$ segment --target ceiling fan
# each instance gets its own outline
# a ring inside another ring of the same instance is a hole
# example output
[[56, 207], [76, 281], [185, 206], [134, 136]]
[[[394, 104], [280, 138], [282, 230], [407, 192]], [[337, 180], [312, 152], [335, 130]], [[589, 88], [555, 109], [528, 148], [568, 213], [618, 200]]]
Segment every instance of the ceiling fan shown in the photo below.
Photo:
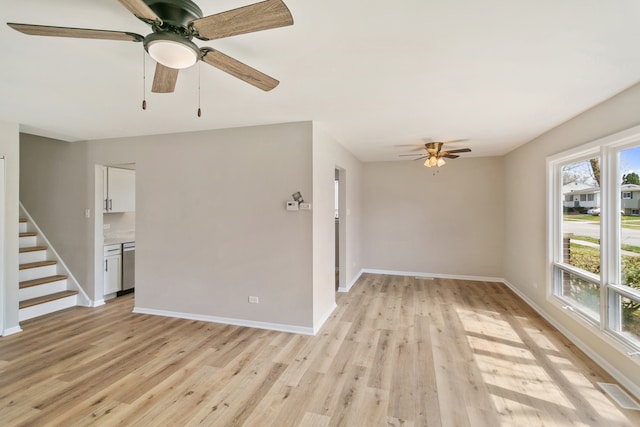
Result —
[[220, 13], [204, 17], [200, 8], [192, 0], [117, 0], [140, 20], [151, 26], [153, 32], [145, 36], [128, 32], [37, 25], [14, 23], [7, 23], [11, 28], [28, 35], [95, 39], [142, 42], [146, 51], [157, 62], [152, 89], [155, 93], [169, 93], [174, 92], [179, 70], [190, 67], [200, 60], [258, 88], [268, 91], [276, 87], [279, 81], [249, 66], [210, 47], [199, 47], [191, 40], [195, 38], [206, 41], [291, 25], [293, 24], [293, 19], [286, 5], [280, 0], [268, 0]]
[[[471, 152], [472, 149], [466, 148], [442, 151], [442, 146], [447, 142], [428, 142], [423, 145], [427, 152], [426, 154], [405, 154], [399, 156], [420, 156], [413, 160], [417, 160], [426, 159], [424, 166], [429, 167], [435, 166], [440, 167], [446, 164], [444, 158], [453, 159], [460, 157], [457, 153]], [[456, 141], [447, 141], [451, 143]]]

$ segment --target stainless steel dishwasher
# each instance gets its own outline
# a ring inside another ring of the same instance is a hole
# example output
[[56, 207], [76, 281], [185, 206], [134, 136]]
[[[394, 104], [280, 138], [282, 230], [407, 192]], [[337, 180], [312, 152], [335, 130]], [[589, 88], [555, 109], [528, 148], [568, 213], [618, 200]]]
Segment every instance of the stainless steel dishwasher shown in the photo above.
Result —
[[122, 244], [122, 290], [117, 294], [126, 294], [134, 291], [135, 283], [135, 242], [126, 242]]

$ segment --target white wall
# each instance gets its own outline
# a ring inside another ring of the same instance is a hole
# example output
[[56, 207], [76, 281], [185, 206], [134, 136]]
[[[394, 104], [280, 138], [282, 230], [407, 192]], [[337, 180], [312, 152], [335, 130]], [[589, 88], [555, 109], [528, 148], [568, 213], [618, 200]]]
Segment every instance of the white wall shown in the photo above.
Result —
[[423, 162], [407, 161], [366, 163], [364, 167], [363, 186], [363, 263], [365, 268], [443, 275], [486, 277], [502, 277], [504, 202], [502, 158], [461, 158], [449, 161], [441, 169], [423, 167]]
[[594, 330], [574, 318], [571, 314], [559, 309], [547, 301], [546, 222], [546, 157], [579, 145], [640, 124], [640, 85], [636, 85], [607, 101], [580, 115], [508, 154], [505, 158], [505, 243], [504, 278], [562, 329], [580, 342], [598, 362], [609, 369], [618, 371], [617, 378], [640, 396], [640, 364], [638, 358], [632, 359], [626, 356], [624, 351], [615, 347]]
[[314, 328], [317, 329], [326, 319], [335, 305], [335, 168], [343, 169], [346, 177], [346, 185], [343, 189], [346, 196], [345, 211], [349, 213], [343, 217], [341, 233], [344, 237], [344, 263], [341, 274], [347, 283], [353, 281], [361, 268], [361, 254], [360, 243], [361, 239], [360, 226], [362, 214], [361, 203], [361, 176], [362, 165], [351, 153], [346, 150], [334, 139], [314, 123], [313, 130], [313, 201], [313, 224], [313, 310]]
[[20, 331], [18, 320], [18, 295], [19, 277], [18, 273], [19, 223], [19, 170], [20, 166], [19, 131], [18, 124], [0, 121], [0, 155], [5, 157], [5, 179], [4, 208], [0, 220], [4, 222], [4, 228], [2, 260], [3, 268], [0, 272], [2, 276], [0, 290], [3, 294], [0, 299], [4, 307], [0, 307], [0, 313], [3, 317], [1, 334], [6, 335]]

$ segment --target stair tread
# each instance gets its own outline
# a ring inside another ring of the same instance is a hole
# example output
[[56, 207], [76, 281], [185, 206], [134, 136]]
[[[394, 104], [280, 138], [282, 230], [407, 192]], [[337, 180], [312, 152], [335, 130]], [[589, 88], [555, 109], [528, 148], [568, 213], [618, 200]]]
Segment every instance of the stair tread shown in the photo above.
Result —
[[78, 291], [66, 290], [43, 296], [22, 301], [21, 300], [19, 304], [19, 308], [21, 309], [41, 304], [48, 302], [53, 301], [78, 294]]
[[31, 247], [24, 247], [19, 249], [19, 252], [22, 253], [40, 251], [46, 250], [49, 248], [46, 246], [33, 246]]
[[24, 233], [19, 233], [19, 237], [28, 237], [37, 236], [37, 233], [35, 232], [22, 232]]
[[19, 223], [26, 223], [28, 222], [27, 219], [23, 218], [20, 218], [19, 221]]
[[32, 268], [36, 268], [45, 266], [49, 266], [57, 264], [57, 261], [48, 260], [46, 261], [41, 261], [22, 264], [19, 265], [19, 270], [23, 270]]
[[68, 276], [64, 275], [52, 275], [54, 276], [49, 276], [31, 280], [19, 282], [19, 288], [21, 289], [30, 287], [54, 282], [68, 279]]

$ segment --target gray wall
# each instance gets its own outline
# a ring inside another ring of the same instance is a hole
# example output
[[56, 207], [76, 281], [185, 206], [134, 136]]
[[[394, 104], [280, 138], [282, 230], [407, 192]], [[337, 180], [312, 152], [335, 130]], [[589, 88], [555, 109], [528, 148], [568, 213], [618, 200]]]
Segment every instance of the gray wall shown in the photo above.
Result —
[[[296, 189], [312, 197], [311, 145], [312, 131], [311, 122], [258, 127], [75, 143], [55, 142], [25, 135], [22, 139], [24, 172], [21, 193], [25, 205], [92, 298], [100, 299], [99, 290], [94, 289], [94, 246], [93, 241], [95, 210], [89, 220], [84, 219], [84, 209], [93, 207], [95, 193], [94, 164], [136, 163], [136, 307], [140, 308], [305, 327], [312, 327], [312, 215], [293, 215], [285, 210], [285, 203]], [[260, 304], [248, 304], [248, 295], [259, 296]]]
[[362, 219], [361, 200], [361, 186], [362, 164], [335, 140], [314, 123], [313, 128], [313, 182], [314, 186], [313, 203], [313, 271], [314, 291], [313, 295], [314, 327], [319, 326], [335, 304], [335, 218], [334, 214], [335, 204], [335, 167], [343, 169], [346, 177], [346, 186], [342, 189], [346, 198], [345, 210], [349, 213], [343, 216], [341, 232], [343, 236], [344, 265], [341, 270], [341, 279], [347, 283], [354, 280], [361, 268], [360, 241], [361, 241], [360, 224]]
[[625, 379], [627, 387], [635, 383], [635, 393], [640, 396], [640, 372], [638, 358], [632, 359], [626, 356], [625, 351], [614, 346], [599, 333], [547, 301], [547, 260], [546, 256], [547, 240], [546, 222], [547, 214], [546, 176], [546, 160], [548, 156], [640, 124], [640, 84], [580, 115], [508, 154], [505, 158], [505, 208], [504, 277], [526, 297], [569, 333], [586, 345], [595, 357], [619, 371], [618, 380]]
[[364, 268], [422, 273], [487, 277], [502, 277], [503, 259], [504, 220], [503, 159], [498, 157], [480, 158], [461, 158], [447, 162], [445, 166], [439, 169], [423, 167], [423, 162], [407, 161], [365, 163], [363, 170], [363, 264]]
[[4, 335], [19, 331], [18, 314], [18, 254], [19, 242], [18, 235], [19, 227], [18, 223], [19, 215], [19, 172], [20, 164], [19, 129], [18, 124], [0, 121], [0, 155], [5, 156], [5, 209], [0, 218], [4, 223], [4, 232], [1, 255], [3, 259], [3, 269], [0, 273], [2, 281], [0, 289], [3, 293], [0, 297], [0, 316], [3, 316], [3, 323], [0, 332]]
[[[83, 143], [70, 143], [21, 133], [20, 138], [20, 200], [64, 261], [78, 281], [82, 284], [93, 283], [92, 263], [87, 262], [89, 254], [90, 238], [93, 234], [93, 217], [88, 219], [84, 216], [85, 210], [93, 205], [90, 194], [93, 178], [89, 173], [87, 166], [87, 145]], [[92, 287], [83, 286], [90, 298], [94, 298]]]

